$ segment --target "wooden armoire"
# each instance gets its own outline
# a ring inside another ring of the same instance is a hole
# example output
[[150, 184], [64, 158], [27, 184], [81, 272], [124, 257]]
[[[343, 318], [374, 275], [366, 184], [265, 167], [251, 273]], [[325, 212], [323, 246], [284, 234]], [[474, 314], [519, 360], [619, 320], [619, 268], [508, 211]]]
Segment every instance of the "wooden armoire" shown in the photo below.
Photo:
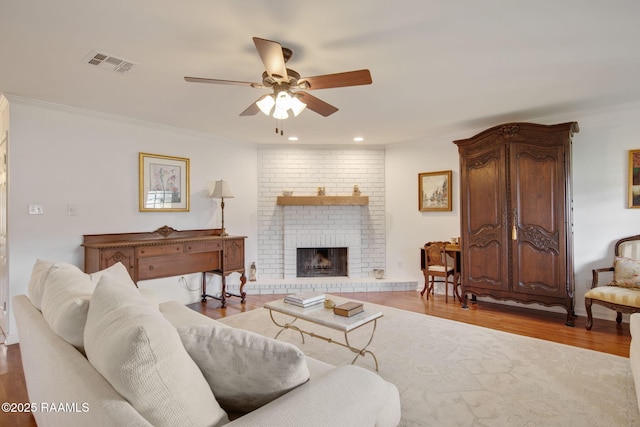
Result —
[[572, 244], [571, 147], [571, 136], [579, 131], [577, 121], [553, 125], [542, 125], [530, 123], [509, 123], [493, 127], [468, 139], [453, 141], [459, 148], [460, 162], [461, 236], [462, 263], [461, 272], [462, 306], [466, 307], [468, 295], [488, 297], [500, 300], [510, 300], [527, 304], [536, 303], [548, 306], [563, 306], [567, 311], [567, 325], [573, 326], [574, 308], [574, 282]]

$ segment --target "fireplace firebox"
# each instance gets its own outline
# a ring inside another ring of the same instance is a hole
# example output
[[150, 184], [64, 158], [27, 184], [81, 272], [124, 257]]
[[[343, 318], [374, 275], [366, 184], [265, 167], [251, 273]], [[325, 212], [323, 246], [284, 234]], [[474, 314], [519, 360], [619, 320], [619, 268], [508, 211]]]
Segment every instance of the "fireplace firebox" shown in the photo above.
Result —
[[336, 248], [297, 248], [297, 256], [296, 273], [297, 277], [344, 277], [348, 276], [348, 247], [338, 247]]

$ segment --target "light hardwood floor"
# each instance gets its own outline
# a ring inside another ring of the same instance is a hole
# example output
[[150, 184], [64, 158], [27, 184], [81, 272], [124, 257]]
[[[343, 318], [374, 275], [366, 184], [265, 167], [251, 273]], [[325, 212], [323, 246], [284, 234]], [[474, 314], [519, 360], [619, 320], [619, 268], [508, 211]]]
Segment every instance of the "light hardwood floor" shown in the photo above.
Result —
[[[615, 321], [594, 320], [594, 326], [590, 332], [585, 329], [586, 318], [577, 317], [574, 327], [568, 327], [564, 325], [566, 315], [562, 313], [554, 313], [528, 308], [511, 307], [494, 303], [482, 302], [471, 304], [468, 310], [461, 309], [459, 304], [451, 301], [446, 305], [444, 296], [436, 295], [427, 300], [416, 291], [400, 291], [396, 292], [342, 293], [343, 297], [374, 303], [499, 330], [612, 354], [625, 357], [629, 356], [630, 337], [628, 324], [617, 325]], [[4, 346], [0, 344], [0, 402], [28, 402], [24, 377], [21, 364], [19, 345]], [[219, 308], [219, 301], [213, 300], [203, 303], [190, 304], [189, 307], [212, 318], [221, 318], [262, 307], [267, 302], [284, 297], [284, 295], [249, 295], [245, 304], [240, 304], [236, 298], [229, 299], [226, 309]], [[9, 416], [0, 412], [0, 425], [5, 426], [27, 427], [36, 426], [33, 418], [30, 414]]]

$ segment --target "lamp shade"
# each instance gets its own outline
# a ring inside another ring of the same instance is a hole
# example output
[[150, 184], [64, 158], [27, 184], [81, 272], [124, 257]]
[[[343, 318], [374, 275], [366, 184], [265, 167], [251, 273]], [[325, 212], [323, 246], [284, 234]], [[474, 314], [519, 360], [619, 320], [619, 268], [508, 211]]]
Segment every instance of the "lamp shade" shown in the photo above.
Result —
[[215, 182], [215, 186], [213, 192], [211, 193], [211, 197], [220, 199], [229, 198], [233, 198], [234, 196], [232, 192], [228, 183], [224, 180], [220, 180]]
[[272, 95], [267, 95], [263, 97], [263, 98], [256, 102], [256, 104], [259, 108], [265, 115], [269, 115], [271, 111], [271, 110], [276, 103]]

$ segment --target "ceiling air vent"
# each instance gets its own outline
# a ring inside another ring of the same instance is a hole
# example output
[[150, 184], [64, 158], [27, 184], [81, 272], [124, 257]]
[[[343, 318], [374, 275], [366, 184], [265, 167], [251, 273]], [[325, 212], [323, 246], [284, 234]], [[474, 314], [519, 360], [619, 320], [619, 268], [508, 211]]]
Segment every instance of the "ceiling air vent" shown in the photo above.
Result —
[[93, 51], [87, 56], [83, 62], [93, 65], [105, 70], [118, 72], [119, 73], [124, 73], [131, 70], [137, 64], [131, 61], [125, 60], [103, 52]]

